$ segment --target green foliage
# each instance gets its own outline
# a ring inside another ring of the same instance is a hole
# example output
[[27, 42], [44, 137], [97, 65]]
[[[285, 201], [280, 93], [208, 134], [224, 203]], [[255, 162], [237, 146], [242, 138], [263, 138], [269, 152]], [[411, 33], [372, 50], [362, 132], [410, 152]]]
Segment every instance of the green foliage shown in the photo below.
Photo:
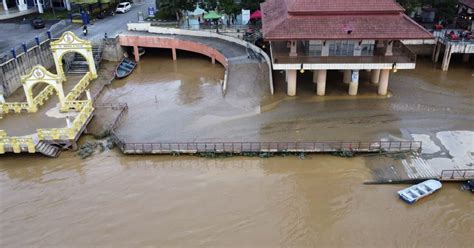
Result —
[[241, 8], [246, 9], [250, 9], [251, 11], [252, 12], [258, 9], [260, 9], [260, 3], [264, 2], [266, 0], [242, 0], [240, 6], [241, 4]]
[[240, 6], [234, 3], [234, 0], [220, 0], [219, 3], [219, 11], [220, 11], [226, 14], [237, 14], [239, 13], [241, 9]]
[[156, 0], [156, 4], [159, 8], [159, 12], [163, 17], [167, 17], [176, 16], [177, 19], [179, 19], [180, 12], [186, 10], [190, 11], [194, 10], [195, 6], [196, 6], [197, 0]]
[[55, 10], [54, 14], [52, 10], [53, 9], [48, 9], [44, 10], [44, 13], [39, 15], [43, 20], [56, 20], [67, 19], [68, 15], [68, 11], [66, 10]]
[[458, 0], [397, 0], [406, 10], [408, 14], [419, 7], [426, 6], [430, 6], [436, 9], [436, 13], [437, 19], [442, 20], [448, 20], [453, 18], [456, 14], [456, 7], [458, 3]]

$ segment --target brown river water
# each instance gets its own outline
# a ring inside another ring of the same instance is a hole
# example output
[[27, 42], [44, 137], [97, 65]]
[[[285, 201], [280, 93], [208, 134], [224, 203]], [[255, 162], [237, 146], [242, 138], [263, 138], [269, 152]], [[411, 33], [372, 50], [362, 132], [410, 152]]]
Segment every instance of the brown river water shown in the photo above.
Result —
[[[58, 159], [50, 159], [32, 155], [8, 155], [0, 158], [0, 247], [256, 247], [471, 247], [474, 243], [474, 198], [472, 194], [460, 191], [460, 184], [447, 184], [438, 192], [414, 205], [406, 205], [395, 193], [407, 185], [363, 185], [373, 177], [367, 157], [343, 158], [326, 155], [275, 157], [266, 159], [241, 157], [210, 159], [187, 156], [123, 156], [116, 150], [102, 152], [82, 160], [73, 152], [63, 152]], [[180, 63], [170, 63], [169, 58], [153, 61], [161, 65], [154, 71], [152, 66], [143, 66], [126, 81], [118, 81], [103, 95], [106, 102], [128, 101], [130, 110], [120, 130], [124, 137], [139, 133], [139, 138], [180, 139], [186, 140], [224, 137], [228, 133], [237, 140], [258, 139], [283, 139], [289, 135], [302, 140], [319, 132], [323, 139], [334, 138], [341, 130], [354, 136], [385, 137], [389, 134], [402, 136], [406, 133], [426, 133], [436, 140], [435, 131], [455, 129], [474, 131], [469, 99], [462, 94], [472, 88], [472, 84], [461, 84], [461, 92], [443, 91], [436, 82], [432, 88], [424, 80], [402, 81], [404, 77], [416, 77], [416, 72], [408, 72], [394, 79], [392, 89], [404, 91], [413, 85], [428, 89], [416, 96], [409, 92], [407, 98], [400, 100], [397, 94], [389, 100], [362, 100], [354, 103], [360, 108], [373, 104], [367, 115], [372, 115], [370, 133], [364, 120], [346, 123], [338, 115], [351, 115], [353, 102], [344, 100], [325, 103], [309, 98], [286, 99], [283, 89], [265, 100], [278, 102], [267, 111], [260, 111], [259, 94], [265, 94], [266, 87], [256, 90], [250, 101], [235, 88], [222, 100], [219, 80], [223, 75], [223, 68], [192, 57], [188, 60], [180, 58]], [[290, 113], [298, 103], [301, 109], [287, 118], [299, 118], [297, 125], [285, 122], [281, 113]], [[443, 102], [453, 110], [448, 116], [435, 100], [452, 98], [457, 100]], [[468, 72], [454, 68], [451, 77], [466, 76]], [[428, 111], [419, 104], [420, 95], [426, 95], [424, 102], [432, 108]], [[395, 107], [389, 117], [377, 114]], [[179, 68], [191, 67], [191, 73], [185, 75]], [[330, 107], [338, 112], [332, 117], [325, 110]], [[320, 120], [315, 119], [314, 108], [322, 112]], [[196, 78], [203, 84], [199, 87], [190, 85]], [[147, 115], [139, 111], [141, 105], [152, 113]], [[447, 123], [447, 116], [460, 120]], [[135, 88], [128, 85], [134, 81], [139, 82]], [[425, 114], [417, 119], [417, 110]], [[210, 109], [217, 115], [206, 115]], [[135, 97], [134, 92], [143, 92]], [[327, 130], [323, 135], [321, 127]]]
[[105, 246], [110, 247], [136, 247], [149, 246], [172, 247], [208, 246], [225, 247], [289, 247], [327, 246], [402, 247], [428, 246], [435, 247], [473, 247], [474, 201], [470, 193], [460, 191], [458, 184], [445, 185], [441, 191], [414, 205], [408, 205], [397, 198], [396, 191], [406, 186], [400, 185], [369, 186], [361, 183], [371, 177], [363, 158], [344, 159], [330, 156], [311, 156], [301, 159], [296, 157], [207, 159], [194, 157], [138, 156], [123, 156], [114, 151], [108, 151], [83, 161], [71, 153], [63, 153], [60, 159], [49, 159], [32, 156], [7, 156], [0, 161], [0, 186], [1, 190], [0, 217], [0, 243], [2, 247], [40, 246], [77, 247]]

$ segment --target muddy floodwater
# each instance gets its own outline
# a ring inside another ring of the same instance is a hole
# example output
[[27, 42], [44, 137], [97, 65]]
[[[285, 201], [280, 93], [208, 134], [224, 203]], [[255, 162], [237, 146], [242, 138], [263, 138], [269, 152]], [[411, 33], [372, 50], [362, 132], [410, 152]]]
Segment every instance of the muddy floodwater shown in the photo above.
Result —
[[414, 205], [407, 205], [397, 198], [396, 191], [406, 186], [370, 186], [362, 184], [371, 174], [365, 165], [364, 158], [345, 159], [328, 156], [311, 156], [301, 159], [296, 157], [207, 159], [192, 157], [123, 156], [111, 150], [83, 161], [69, 153], [63, 154], [60, 159], [49, 159], [30, 156], [10, 156], [2, 158], [0, 170], [1, 201], [0, 206], [0, 243], [2, 247], [40, 246], [77, 247], [105, 246], [110, 247], [139, 247], [148, 246], [171, 247], [209, 246], [220, 247], [289, 247], [339, 246], [404, 247], [426, 246], [439, 247], [473, 247], [474, 199], [470, 193], [460, 191], [458, 184], [447, 185], [438, 193]]
[[[412, 176], [418, 172], [403, 170], [410, 167], [409, 160], [360, 156], [353, 158], [342, 158], [326, 155], [275, 157], [265, 159], [242, 157], [210, 159], [187, 156], [124, 156], [117, 150], [105, 150], [83, 160], [73, 152], [63, 152], [58, 159], [50, 159], [27, 154], [0, 156], [0, 247], [284, 247], [471, 247], [474, 243], [474, 195], [460, 190], [460, 183], [445, 184], [441, 190], [413, 205], [406, 205], [395, 193], [408, 185], [363, 185], [385, 170], [380, 165], [394, 165], [387, 170]], [[392, 97], [387, 100], [374, 97], [377, 88], [363, 82], [368, 78], [362, 72], [360, 97], [346, 97], [346, 87], [337, 82], [340, 75], [330, 73], [326, 98], [315, 97], [315, 84], [304, 81], [311, 75], [299, 75], [298, 97], [286, 97], [281, 75], [276, 72], [275, 95], [268, 94], [268, 84], [248, 85], [247, 78], [255, 78], [259, 64], [233, 65], [235, 69], [246, 69], [247, 73], [239, 75], [241, 84], [229, 85], [227, 94], [223, 97], [221, 83], [225, 69], [206, 58], [178, 53], [178, 61], [172, 62], [170, 52], [161, 50], [155, 58], [152, 51], [147, 51], [135, 73], [125, 80], [116, 81], [108, 87], [99, 102], [127, 102], [129, 110], [117, 132], [124, 140], [137, 142], [218, 140], [225, 141], [412, 140], [424, 141], [424, 151], [417, 160], [431, 165], [436, 172], [449, 165], [455, 168], [472, 168], [474, 160], [474, 82], [471, 70], [454, 62], [447, 74], [423, 60], [418, 61], [417, 70], [405, 71], [391, 76], [390, 87]]]

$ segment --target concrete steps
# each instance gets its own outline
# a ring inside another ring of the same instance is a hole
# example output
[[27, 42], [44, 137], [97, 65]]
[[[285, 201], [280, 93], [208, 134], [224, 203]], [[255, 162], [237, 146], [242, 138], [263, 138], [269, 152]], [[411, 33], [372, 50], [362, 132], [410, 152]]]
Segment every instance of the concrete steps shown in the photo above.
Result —
[[437, 178], [440, 176], [435, 171], [425, 160], [420, 157], [415, 157], [410, 160], [402, 160], [402, 163], [404, 167], [405, 171], [410, 179], [424, 179], [433, 178]]
[[[86, 59], [82, 56], [76, 53], [72, 62], [70, 62], [67, 69], [67, 73], [76, 74], [80, 74], [85, 73], [89, 71], [88, 65]], [[96, 67], [98, 66], [101, 60], [102, 56], [102, 45], [98, 44], [99, 45], [93, 45], [92, 49], [93, 55], [95, 61]]]
[[59, 147], [45, 143], [45, 142], [40, 141], [36, 146], [36, 152], [38, 152], [46, 156], [54, 158], [58, 157], [61, 152], [61, 150]]

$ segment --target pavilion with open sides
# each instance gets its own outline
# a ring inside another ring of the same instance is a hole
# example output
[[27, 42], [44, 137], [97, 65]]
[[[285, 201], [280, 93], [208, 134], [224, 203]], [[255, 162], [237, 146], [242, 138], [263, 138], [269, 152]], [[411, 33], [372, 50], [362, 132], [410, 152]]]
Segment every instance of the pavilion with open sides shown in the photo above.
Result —
[[402, 69], [414, 69], [416, 64], [416, 55], [402, 44], [401, 40], [434, 39], [431, 34], [404, 14], [404, 9], [394, 0], [342, 0], [322, 1], [300, 0], [268, 0], [261, 4], [263, 32], [264, 39], [270, 42], [273, 70], [286, 71], [287, 95], [296, 96], [297, 73], [310, 69], [313, 73], [313, 82], [317, 84], [317, 95], [322, 96], [326, 94], [326, 79], [328, 70], [336, 70], [344, 72], [342, 79], [348, 86], [348, 95], [357, 95], [359, 84], [359, 72], [366, 70], [371, 72], [371, 83], [378, 85], [378, 95], [387, 95], [390, 72]]

